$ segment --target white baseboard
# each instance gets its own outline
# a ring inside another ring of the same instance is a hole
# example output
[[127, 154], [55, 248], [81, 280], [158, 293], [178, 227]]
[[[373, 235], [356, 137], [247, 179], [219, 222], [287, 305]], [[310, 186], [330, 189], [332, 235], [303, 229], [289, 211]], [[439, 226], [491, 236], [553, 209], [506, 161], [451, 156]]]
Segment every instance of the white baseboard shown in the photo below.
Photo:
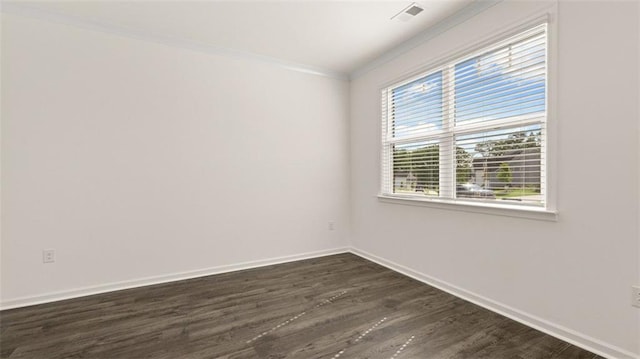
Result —
[[356, 255], [439, 289], [521, 323], [528, 326], [604, 357], [614, 359], [640, 359], [638, 355], [565, 327], [511, 307], [443, 281], [364, 251], [351, 247], [350, 252]]
[[114, 291], [177, 281], [212, 275], [241, 270], [249, 269], [271, 265], [319, 257], [336, 254], [349, 252], [348, 248], [344, 247], [298, 254], [235, 264], [219, 266], [197, 270], [130, 280], [55, 292], [48, 293], [40, 295], [23, 297], [8, 300], [0, 302], [0, 310], [5, 310], [47, 303]]
[[259, 267], [349, 252], [446, 292], [543, 332], [607, 358], [618, 359], [640, 359], [638, 355], [578, 332], [482, 296], [396, 263], [359, 249], [344, 247], [267, 259], [213, 267], [199, 270], [143, 278], [44, 294], [7, 300], [0, 303], [0, 310], [5, 310], [52, 302], [120, 290], [140, 287], [177, 281]]

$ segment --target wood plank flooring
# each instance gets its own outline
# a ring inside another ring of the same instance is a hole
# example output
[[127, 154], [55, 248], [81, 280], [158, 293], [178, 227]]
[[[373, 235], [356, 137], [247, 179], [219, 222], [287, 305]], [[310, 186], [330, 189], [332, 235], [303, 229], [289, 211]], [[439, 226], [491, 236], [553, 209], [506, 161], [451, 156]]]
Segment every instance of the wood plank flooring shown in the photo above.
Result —
[[598, 356], [351, 254], [342, 254], [165, 284], [127, 290], [0, 312], [0, 358], [102, 358], [106, 359], [125, 358], [227, 358], [231, 359], [252, 358], [383, 358], [387, 359], [438, 358], [599, 358]]

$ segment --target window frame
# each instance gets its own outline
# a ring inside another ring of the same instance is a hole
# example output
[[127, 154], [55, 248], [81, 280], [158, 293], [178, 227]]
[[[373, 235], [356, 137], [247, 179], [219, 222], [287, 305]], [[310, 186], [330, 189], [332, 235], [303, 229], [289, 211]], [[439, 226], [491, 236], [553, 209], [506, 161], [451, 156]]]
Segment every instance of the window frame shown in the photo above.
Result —
[[[437, 208], [532, 219], [556, 221], [558, 217], [555, 199], [554, 165], [555, 135], [554, 117], [555, 111], [556, 33], [551, 14], [545, 13], [506, 31], [476, 42], [460, 51], [443, 57], [412, 72], [408, 75], [384, 85], [380, 89], [381, 93], [386, 95], [386, 99], [382, 99], [380, 116], [382, 128], [380, 141], [380, 181], [378, 198], [380, 202]], [[519, 124], [524, 125], [539, 124], [545, 128], [544, 135], [543, 162], [541, 159], [541, 183], [545, 188], [543, 205], [503, 203], [493, 200], [489, 201], [471, 200], [455, 197], [455, 175], [456, 163], [455, 156], [451, 156], [447, 163], [442, 164], [443, 157], [441, 153], [440, 178], [450, 179], [451, 183], [443, 187], [453, 193], [442, 193], [437, 197], [418, 196], [393, 192], [393, 150], [384, 149], [388, 142], [388, 128], [390, 121], [387, 113], [393, 88], [397, 88], [421, 78], [425, 78], [442, 70], [443, 116], [443, 127], [441, 131], [394, 140], [392, 143], [403, 143], [435, 140], [443, 134], [453, 137], [440, 143], [447, 143], [455, 151], [457, 141], [454, 137], [466, 133], [476, 133], [502, 126], [514, 127]], [[455, 86], [454, 81], [448, 81], [446, 77], [453, 76], [456, 65], [475, 57], [499, 49], [515, 38], [526, 38], [527, 33], [535, 33], [536, 29], [544, 26], [546, 38], [546, 62], [545, 111], [484, 122], [454, 125], [454, 116], [449, 106], [454, 102], [443, 98], [448, 94], [455, 97], [454, 91], [447, 91], [447, 86]], [[540, 113], [546, 116], [541, 120], [533, 120], [540, 117]], [[449, 175], [443, 177], [443, 171]]]

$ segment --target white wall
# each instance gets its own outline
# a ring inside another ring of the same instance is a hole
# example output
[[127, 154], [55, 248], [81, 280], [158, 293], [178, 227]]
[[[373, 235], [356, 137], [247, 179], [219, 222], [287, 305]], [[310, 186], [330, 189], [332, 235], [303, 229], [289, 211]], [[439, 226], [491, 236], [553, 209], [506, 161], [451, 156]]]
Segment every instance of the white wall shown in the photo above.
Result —
[[[610, 354], [639, 353], [640, 314], [629, 305], [630, 284], [640, 283], [639, 187], [638, 90], [639, 35], [637, 2], [561, 2], [556, 17], [560, 50], [558, 54], [557, 171], [559, 222], [547, 222], [381, 203], [376, 198], [379, 174], [379, 88], [422, 64], [489, 35], [549, 5], [541, 2], [504, 2], [352, 82], [349, 101], [349, 83], [285, 70], [265, 64], [208, 55], [6, 14], [2, 15], [1, 173], [2, 181], [1, 304], [19, 304], [60, 292], [139, 279], [327, 250], [346, 246], [351, 213], [351, 244], [358, 249], [408, 268], [481, 303], [503, 310], [518, 318]], [[40, 252], [47, 247], [57, 249], [57, 263], [43, 266]], [[606, 171], [588, 170], [593, 163], [607, 164]], [[328, 220], [337, 221], [337, 231], [327, 231]]]
[[[349, 82], [285, 70], [268, 64], [205, 54], [13, 15], [2, 14], [2, 304], [24, 304], [60, 292], [166, 275], [249, 262], [323, 252], [347, 246], [348, 214], [348, 132]], [[42, 264], [42, 249], [56, 249], [57, 263]], [[328, 221], [336, 221], [336, 231], [328, 231]]]
[[[366, 254], [376, 256], [397, 268], [402, 267], [420, 277], [550, 332], [614, 357], [624, 357], [639, 353], [640, 324], [638, 310], [630, 306], [630, 286], [639, 283], [638, 174], [638, 84], [639, 50], [637, 2], [567, 2], [553, 3], [511, 1], [502, 3], [351, 82], [351, 131], [352, 245]], [[461, 47], [487, 37], [539, 12], [548, 7], [557, 26], [558, 51], [557, 56], [558, 83], [556, 129], [557, 192], [558, 222], [548, 222], [385, 203], [376, 198], [379, 188], [380, 89], [408, 72]]]

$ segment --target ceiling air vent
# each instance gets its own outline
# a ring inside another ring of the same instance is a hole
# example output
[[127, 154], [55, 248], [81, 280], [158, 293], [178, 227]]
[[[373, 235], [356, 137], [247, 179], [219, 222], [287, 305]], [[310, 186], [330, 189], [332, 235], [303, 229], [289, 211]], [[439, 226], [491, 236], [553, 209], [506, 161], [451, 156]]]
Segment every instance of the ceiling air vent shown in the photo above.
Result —
[[412, 4], [405, 8], [401, 11], [392, 17], [391, 20], [398, 20], [404, 22], [406, 22], [410, 20], [424, 10], [422, 9], [424, 8], [420, 7], [417, 3], [412, 3]]

